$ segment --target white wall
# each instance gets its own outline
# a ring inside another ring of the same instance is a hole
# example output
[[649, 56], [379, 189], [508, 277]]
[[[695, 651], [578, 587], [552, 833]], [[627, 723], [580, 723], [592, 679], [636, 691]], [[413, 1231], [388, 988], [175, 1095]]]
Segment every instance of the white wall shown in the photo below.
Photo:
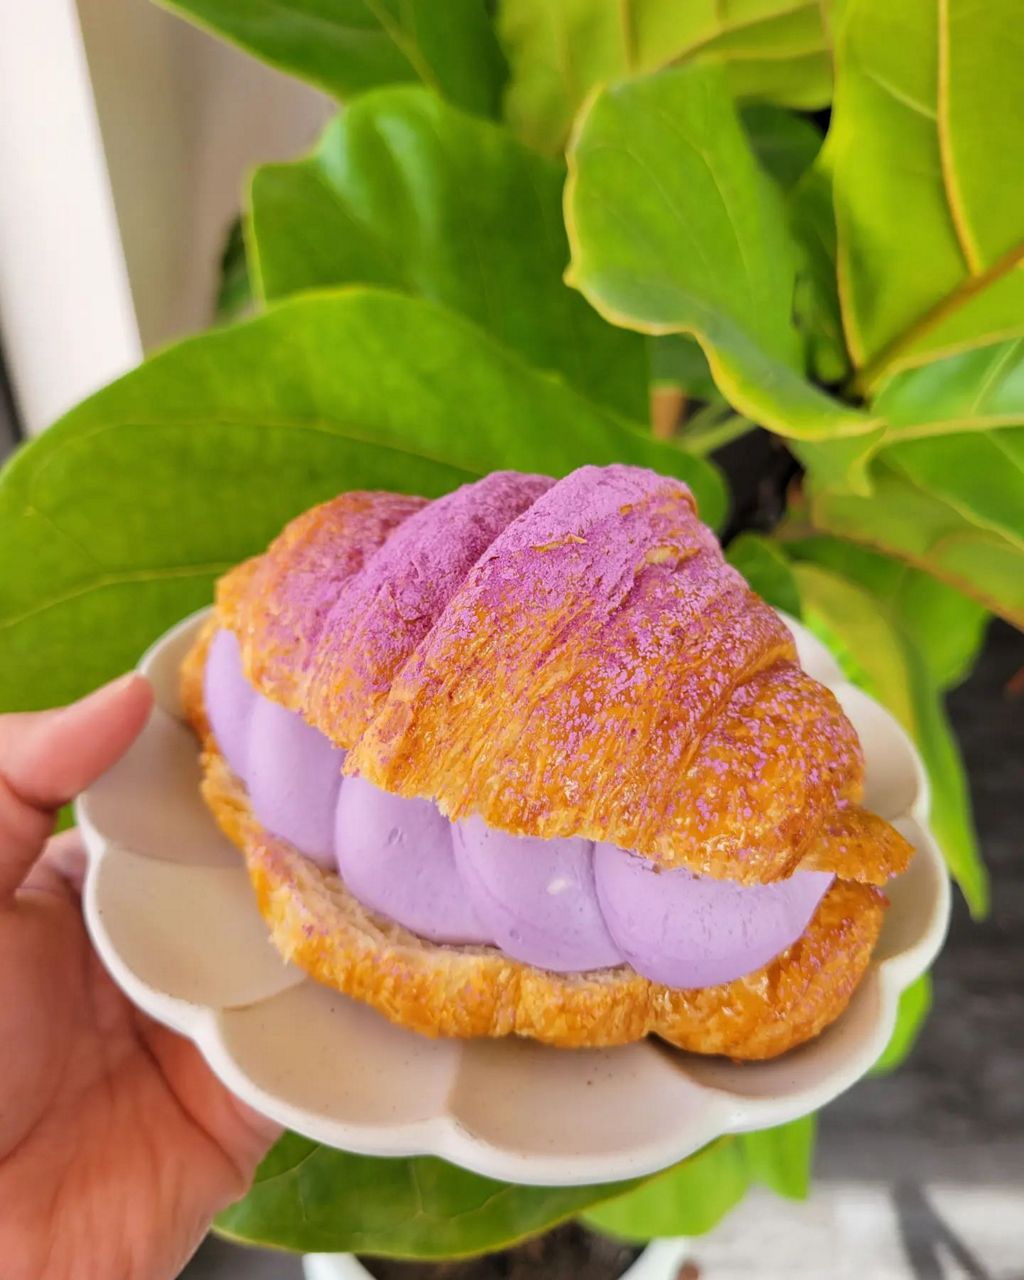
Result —
[[7, 366], [24, 426], [35, 433], [88, 393], [136, 363], [144, 351], [208, 324], [224, 235], [240, 205], [245, 175], [259, 161], [291, 156], [309, 146], [332, 108], [323, 96], [263, 66], [143, 0], [1, 0], [0, 5], [0, 329]]

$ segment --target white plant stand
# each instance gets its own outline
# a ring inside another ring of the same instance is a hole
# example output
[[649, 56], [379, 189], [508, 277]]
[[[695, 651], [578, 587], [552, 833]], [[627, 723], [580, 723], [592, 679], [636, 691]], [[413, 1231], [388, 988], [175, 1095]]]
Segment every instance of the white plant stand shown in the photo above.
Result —
[[332, 107], [325, 97], [163, 11], [148, 0], [12, 0], [0, 4], [0, 314], [6, 362], [24, 428], [34, 435], [78, 400], [137, 363], [143, 352], [210, 323], [225, 233], [242, 205], [247, 174], [260, 161], [290, 158], [310, 146]]
[[[620, 1280], [675, 1280], [680, 1268], [690, 1255], [690, 1242], [682, 1238], [653, 1241], [622, 1276]], [[310, 1254], [303, 1259], [304, 1280], [374, 1280], [353, 1254]]]

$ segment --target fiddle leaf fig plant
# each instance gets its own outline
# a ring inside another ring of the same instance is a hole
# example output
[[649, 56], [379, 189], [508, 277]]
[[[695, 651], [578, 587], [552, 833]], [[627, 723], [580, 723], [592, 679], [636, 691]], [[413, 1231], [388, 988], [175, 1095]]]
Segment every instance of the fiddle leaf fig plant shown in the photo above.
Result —
[[[217, 327], [168, 349], [78, 407], [6, 465], [0, 484], [0, 707], [21, 710], [73, 697], [126, 667], [172, 622], [208, 601], [217, 575], [264, 545], [293, 514], [345, 488], [386, 488], [435, 496], [499, 466], [562, 474], [584, 463], [633, 462], [685, 479], [740, 572], [776, 607], [803, 620], [830, 646], [849, 677], [889, 707], [917, 743], [931, 780], [933, 824], [951, 872], [976, 915], [988, 902], [963, 769], [942, 698], [969, 673], [991, 613], [1024, 624], [1024, 88], [1014, 0], [886, 0], [626, 0], [165, 0], [168, 7], [337, 99], [340, 109], [309, 156], [258, 168], [240, 199], [240, 220], [226, 252]], [[249, 1194], [221, 1217], [221, 1229], [238, 1238], [302, 1250], [359, 1250], [433, 1258], [493, 1250], [572, 1216], [630, 1240], [707, 1231], [757, 1181], [787, 1196], [805, 1195], [813, 1149], [814, 1117], [763, 1133], [723, 1139], [662, 1174], [613, 1186], [547, 1189], [498, 1183], [430, 1158], [376, 1161], [286, 1135], [266, 1159]], [[731, 504], [727, 484], [765, 444], [784, 467], [770, 511]], [[904, 994], [897, 1030], [877, 1069], [893, 1069], [910, 1049], [931, 1000], [927, 977]]]
[[760, 1133], [720, 1139], [670, 1171], [621, 1183], [559, 1188], [522, 1186], [496, 1181], [432, 1158], [377, 1159], [334, 1150], [292, 1133], [279, 1141], [260, 1166], [251, 1193], [221, 1215], [218, 1226], [224, 1234], [243, 1241], [307, 1251], [352, 1252], [444, 1259], [503, 1248], [581, 1214], [589, 1224], [614, 1235], [643, 1240], [666, 1234], [699, 1234], [709, 1230], [758, 1182], [792, 1198], [805, 1195], [814, 1127], [813, 1117]]
[[642, 336], [607, 325], [561, 277], [569, 254], [560, 210], [565, 164], [530, 151], [498, 125], [469, 116], [423, 88], [402, 86], [378, 90], [361, 97], [329, 126], [312, 157], [298, 163], [264, 166], [255, 172], [250, 192], [249, 239], [255, 287], [270, 302], [305, 289], [350, 284], [373, 284], [426, 298], [468, 319], [536, 367], [556, 373], [586, 396], [640, 422], [647, 414], [647, 354]]
[[[981, 15], [966, 4], [849, 0], [834, 16], [835, 96], [827, 138], [810, 174], [788, 195], [789, 213], [756, 182], [724, 77], [709, 66], [685, 65], [600, 90], [575, 124], [565, 213], [573, 254], [569, 277], [611, 322], [647, 333], [688, 332], [702, 344], [721, 392], [743, 412], [787, 438], [807, 470], [810, 517], [814, 526], [879, 549], [944, 581], [1019, 625], [1024, 619], [1024, 365], [1024, 223], [1017, 186], [1024, 132], [1024, 85], [1012, 32], [1014, 6], [995, 2]], [[835, 343], [839, 317], [849, 373], [837, 386], [822, 387], [807, 346]], [[795, 330], [808, 330], [801, 352]]]

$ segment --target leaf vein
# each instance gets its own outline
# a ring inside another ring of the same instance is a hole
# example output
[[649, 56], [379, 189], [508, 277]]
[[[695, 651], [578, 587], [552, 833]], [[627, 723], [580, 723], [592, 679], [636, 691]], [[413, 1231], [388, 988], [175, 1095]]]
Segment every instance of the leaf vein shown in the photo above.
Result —
[[23, 612], [0, 619], [0, 633], [11, 629], [34, 617], [73, 600], [82, 598], [94, 592], [124, 585], [196, 577], [223, 573], [232, 566], [230, 562], [218, 561], [204, 564], [166, 567], [161, 569], [147, 569], [107, 573], [96, 577], [74, 589], [59, 594]]
[[972, 235], [958, 186], [952, 148], [949, 115], [949, 23], [948, 0], [936, 0], [938, 9], [937, 28], [937, 88], [936, 121], [942, 189], [959, 249], [970, 274], [976, 277], [983, 269], [983, 263]]

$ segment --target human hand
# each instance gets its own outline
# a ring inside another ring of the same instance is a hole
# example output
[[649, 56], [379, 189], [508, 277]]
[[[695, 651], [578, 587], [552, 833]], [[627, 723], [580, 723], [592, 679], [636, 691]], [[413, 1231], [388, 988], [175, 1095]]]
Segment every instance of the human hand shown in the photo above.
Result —
[[143, 677], [131, 674], [65, 709], [0, 717], [0, 1267], [6, 1280], [160, 1280], [178, 1275], [219, 1209], [242, 1195], [277, 1129], [236, 1100], [213, 1075], [193, 1045], [139, 1013], [114, 985], [93, 950], [82, 920], [79, 897], [85, 862], [84, 850], [73, 831], [48, 842], [58, 809], [121, 756], [145, 724], [153, 696]]

